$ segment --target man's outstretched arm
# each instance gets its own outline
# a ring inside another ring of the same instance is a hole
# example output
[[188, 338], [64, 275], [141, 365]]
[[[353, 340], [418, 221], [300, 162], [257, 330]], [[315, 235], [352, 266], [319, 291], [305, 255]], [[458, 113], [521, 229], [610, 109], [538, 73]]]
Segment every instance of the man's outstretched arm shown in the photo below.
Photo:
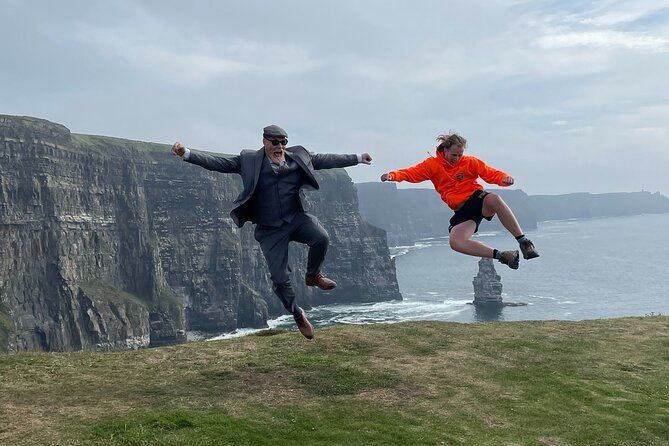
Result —
[[416, 165], [408, 168], [407, 168], [385, 173], [381, 176], [381, 182], [390, 181], [398, 182], [405, 181], [413, 183], [417, 183], [431, 179], [430, 170], [428, 166], [428, 159]]
[[198, 152], [192, 151], [184, 146], [181, 142], [178, 141], [173, 144], [172, 153], [177, 156], [190, 163], [198, 165], [206, 169], [226, 173], [240, 173], [241, 169], [241, 162], [239, 156], [214, 156]]
[[328, 154], [310, 154], [314, 170], [347, 167], [356, 165], [360, 163], [371, 165], [372, 158], [367, 152], [360, 155], [350, 155]]
[[504, 187], [506, 187], [514, 184], [514, 178], [502, 171], [494, 168], [485, 164], [482, 160], [476, 159], [477, 163], [476, 162], [477, 173], [484, 181], [490, 184], [495, 184]]

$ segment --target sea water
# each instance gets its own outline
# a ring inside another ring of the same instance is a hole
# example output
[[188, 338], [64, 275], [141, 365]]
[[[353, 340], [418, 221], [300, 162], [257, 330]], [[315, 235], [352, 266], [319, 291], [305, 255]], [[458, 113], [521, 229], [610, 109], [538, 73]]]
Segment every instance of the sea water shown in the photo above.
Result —
[[[477, 310], [472, 304], [474, 291], [472, 281], [478, 270], [478, 258], [464, 255], [450, 249], [447, 238], [420, 240], [416, 245], [391, 248], [391, 255], [395, 256], [397, 277], [403, 300], [366, 304], [337, 304], [321, 306], [308, 311], [309, 318], [316, 327], [342, 323], [391, 323], [403, 321], [428, 320], [471, 322], [498, 320], [542, 320], [547, 319], [576, 320], [657, 314], [669, 315], [669, 214], [649, 215], [541, 222], [536, 231], [526, 232], [540, 254], [539, 258], [528, 261], [521, 259], [519, 270], [512, 270], [496, 261], [493, 266], [501, 277], [503, 301], [527, 303], [527, 306], [509, 306], [490, 311]], [[518, 249], [517, 241], [507, 232], [485, 232], [485, 221], [475, 239], [501, 250]], [[294, 327], [293, 317], [285, 316], [268, 322], [271, 327]]]

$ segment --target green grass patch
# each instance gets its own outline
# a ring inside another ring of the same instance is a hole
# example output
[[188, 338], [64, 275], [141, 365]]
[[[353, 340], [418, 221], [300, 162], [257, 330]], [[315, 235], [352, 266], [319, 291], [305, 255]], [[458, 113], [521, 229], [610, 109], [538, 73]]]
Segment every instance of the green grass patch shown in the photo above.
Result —
[[286, 355], [283, 361], [286, 365], [299, 368], [305, 368], [309, 369], [313, 367], [329, 367], [336, 366], [340, 361], [334, 356], [317, 353], [301, 352], [294, 352]]
[[225, 411], [170, 411], [154, 413], [137, 413], [125, 418], [104, 420], [93, 425], [91, 429], [91, 438], [94, 444], [121, 446], [130, 445], [292, 445], [298, 444], [321, 445], [343, 444], [364, 445], [412, 444], [436, 444], [448, 440], [449, 436], [439, 432], [437, 421], [427, 416], [420, 417], [415, 414], [405, 414], [395, 410], [381, 410], [370, 405], [357, 404], [347, 407], [334, 407], [316, 411], [296, 406], [246, 406], [241, 408], [244, 415], [233, 416]]
[[222, 444], [419, 445], [667, 445], [669, 430], [669, 317], [649, 317], [575, 322], [544, 321], [477, 324], [418, 322], [387, 325], [339, 326], [318, 329], [315, 341], [306, 341], [295, 331], [127, 352], [27, 353], [0, 355], [0, 444], [25, 445], [61, 444], [84, 445], [214, 445]]
[[256, 332], [252, 334], [253, 336], [260, 337], [267, 337], [287, 333], [288, 331], [284, 329], [279, 329], [273, 328], [275, 329], [267, 329]]
[[180, 321], [183, 309], [183, 305], [181, 301], [168, 286], [163, 286], [160, 290], [158, 301], [154, 303], [153, 308], [165, 313], [169, 315], [173, 321]]
[[358, 365], [350, 364], [352, 358], [348, 355], [336, 354], [324, 354], [316, 352], [294, 352], [286, 355], [283, 360], [284, 364], [292, 369], [292, 380], [313, 395], [321, 396], [330, 395], [353, 395], [364, 390], [371, 390], [395, 387], [401, 381], [399, 375], [389, 370], [371, 370], [367, 368], [361, 368], [359, 364], [365, 363], [366, 361], [357, 361]]
[[80, 285], [81, 288], [90, 299], [97, 303], [111, 302], [117, 304], [133, 304], [145, 307], [152, 311], [156, 311], [163, 312], [171, 316], [172, 320], [179, 321], [181, 317], [182, 305], [180, 300], [169, 287], [161, 287], [159, 296], [155, 299], [137, 295], [123, 291], [107, 283], [98, 281], [90, 281]]
[[[133, 140], [108, 136], [71, 133], [72, 147], [84, 152], [95, 152], [103, 155], [114, 156], [118, 156], [118, 149], [127, 149], [132, 150], [140, 154], [167, 153], [171, 153], [172, 143], [166, 144]], [[216, 155], [222, 155], [219, 153], [204, 151], [206, 153], [210, 153]]]
[[300, 385], [311, 394], [317, 396], [325, 396], [354, 395], [360, 392], [394, 387], [400, 380], [398, 374], [388, 371], [379, 371], [361, 370], [354, 367], [347, 366], [341, 367], [316, 367], [305, 373], [296, 375], [293, 380]]
[[122, 304], [129, 303], [146, 307], [150, 303], [136, 295], [120, 290], [115, 287], [103, 282], [90, 281], [80, 285], [80, 287], [91, 300], [97, 303], [102, 303], [111, 302], [117, 304]]
[[114, 148], [126, 148], [142, 152], [171, 152], [171, 145], [140, 141], [131, 140], [107, 136], [94, 135], [90, 135], [71, 133], [72, 143], [78, 148], [101, 153], [101, 154], [114, 155]]

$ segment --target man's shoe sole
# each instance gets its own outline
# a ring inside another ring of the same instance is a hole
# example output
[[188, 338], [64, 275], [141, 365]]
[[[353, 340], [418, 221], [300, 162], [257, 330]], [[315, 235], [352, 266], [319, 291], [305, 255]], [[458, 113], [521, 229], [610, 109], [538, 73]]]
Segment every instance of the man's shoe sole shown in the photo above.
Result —
[[315, 335], [313, 326], [308, 320], [303, 311], [303, 316], [302, 316], [308, 325], [310, 333], [306, 333], [301, 329], [300, 325], [296, 320], [296, 324], [298, 328], [298, 331], [306, 338], [310, 340], [314, 339], [314, 335]]
[[336, 282], [332, 281], [333, 283], [332, 285], [326, 286], [321, 286], [317, 283], [311, 282], [310, 280], [306, 279], [305, 280], [305, 284], [308, 286], [312, 287], [316, 287], [322, 290], [327, 291], [331, 290], [336, 288], [337, 286]]
[[523, 258], [526, 260], [536, 258], [541, 256], [535, 251], [534, 251], [527, 253], [527, 256], [524, 252], [523, 254]]

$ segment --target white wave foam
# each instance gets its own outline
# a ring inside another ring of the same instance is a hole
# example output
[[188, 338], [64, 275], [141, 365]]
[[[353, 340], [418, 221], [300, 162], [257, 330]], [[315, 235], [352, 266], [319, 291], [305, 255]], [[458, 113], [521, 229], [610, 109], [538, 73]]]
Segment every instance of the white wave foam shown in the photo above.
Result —
[[290, 315], [283, 315], [279, 317], [274, 319], [272, 319], [267, 321], [268, 327], [271, 329], [284, 325], [289, 322], [293, 322], [293, 317]]
[[549, 296], [545, 296], [529, 294], [528, 293], [528, 297], [539, 299], [557, 300], [557, 298]]
[[410, 252], [415, 250], [419, 250], [435, 246], [444, 246], [448, 244], [448, 237], [440, 237], [438, 238], [431, 238], [418, 240], [414, 245], [403, 245], [399, 246], [389, 247], [390, 257], [393, 258], [404, 255]]
[[245, 336], [257, 332], [261, 331], [266, 329], [248, 328], [241, 328], [243, 329], [238, 329], [232, 332], [220, 334], [220, 335], [211, 338], [207, 338], [206, 341], [214, 341], [219, 340], [230, 339]]

